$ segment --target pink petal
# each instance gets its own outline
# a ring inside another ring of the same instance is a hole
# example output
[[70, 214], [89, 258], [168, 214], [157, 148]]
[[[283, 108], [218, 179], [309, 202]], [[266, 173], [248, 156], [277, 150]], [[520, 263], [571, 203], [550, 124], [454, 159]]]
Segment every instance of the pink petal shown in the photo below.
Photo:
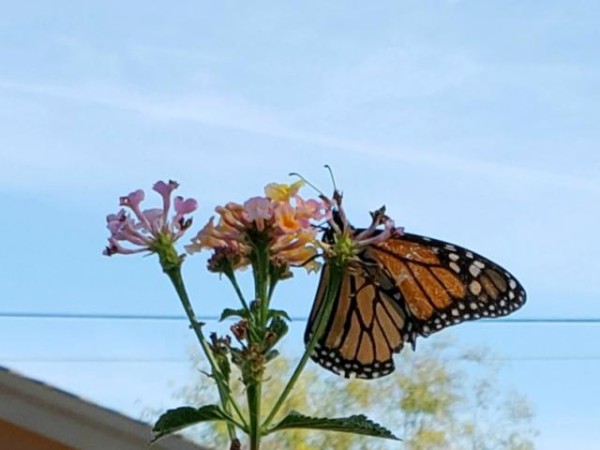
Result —
[[138, 253], [150, 250], [147, 248], [133, 249], [129, 249], [124, 247], [120, 245], [118, 241], [112, 238], [109, 238], [109, 245], [104, 249], [103, 254], [107, 256], [110, 256], [114, 254], [131, 254]]
[[157, 235], [162, 229], [165, 224], [165, 215], [163, 210], [158, 208], [148, 210], [144, 211], [143, 214], [147, 222], [150, 226], [150, 229], [146, 230], [156, 237]]
[[249, 221], [255, 221], [261, 219], [267, 220], [271, 218], [273, 214], [273, 210], [271, 201], [264, 197], [254, 197], [247, 200], [244, 204], [244, 210]]
[[197, 209], [198, 204], [196, 200], [192, 198], [189, 198], [185, 200], [180, 195], [174, 199], [174, 205], [177, 216], [182, 216], [186, 214], [190, 214]]
[[150, 230], [151, 226], [142, 212], [140, 208], [140, 204], [144, 199], [145, 195], [144, 191], [140, 189], [129, 194], [128, 196], [120, 198], [120, 202], [121, 206], [128, 206], [134, 213], [145, 229]]
[[[176, 213], [172, 220], [172, 227], [179, 230], [176, 235], [176, 239], [180, 238], [186, 228], [184, 230], [184, 215], [192, 212], [196, 210], [198, 205], [196, 200], [191, 198], [184, 200], [182, 196], [177, 196], [174, 200], [174, 205]], [[190, 222], [188, 225], [192, 223]]]
[[139, 208], [140, 203], [144, 200], [145, 196], [144, 190], [140, 189], [133, 192], [126, 196], [120, 198], [120, 206], [127, 206], [133, 209]]
[[160, 181], [156, 182], [153, 186], [153, 190], [154, 190], [163, 196], [170, 196], [173, 191], [179, 187], [179, 185], [176, 181], [170, 180], [168, 181], [170, 182], [166, 183], [164, 181]]
[[171, 180], [167, 183], [160, 181], [157, 182], [153, 185], [153, 189], [161, 195], [163, 199], [163, 209], [165, 217], [167, 216], [170, 208], [171, 195], [173, 191], [179, 187], [179, 185], [176, 181]]

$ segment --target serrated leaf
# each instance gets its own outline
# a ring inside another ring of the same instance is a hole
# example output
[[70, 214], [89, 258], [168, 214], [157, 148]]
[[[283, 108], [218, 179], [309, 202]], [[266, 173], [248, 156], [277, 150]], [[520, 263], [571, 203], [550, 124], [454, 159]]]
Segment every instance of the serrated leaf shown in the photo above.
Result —
[[199, 408], [189, 407], [181, 407], [169, 410], [160, 416], [152, 430], [155, 436], [152, 442], [154, 442], [160, 438], [198, 423], [209, 421], [226, 421], [230, 422], [233, 419], [227, 414], [217, 405], [206, 405]]
[[225, 308], [222, 313], [220, 318], [219, 321], [222, 321], [228, 318], [233, 317], [247, 318], [247, 312], [243, 309], [237, 309]]
[[355, 415], [344, 418], [319, 418], [306, 416], [293, 410], [279, 423], [269, 430], [269, 433], [282, 430], [296, 428], [343, 432], [397, 440], [401, 440], [394, 435], [386, 428], [370, 420], [364, 415]]

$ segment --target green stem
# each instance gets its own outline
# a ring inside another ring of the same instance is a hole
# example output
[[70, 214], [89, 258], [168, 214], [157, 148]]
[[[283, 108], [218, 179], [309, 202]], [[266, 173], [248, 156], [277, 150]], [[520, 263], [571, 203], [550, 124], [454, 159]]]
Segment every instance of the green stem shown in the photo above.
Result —
[[259, 342], [259, 337], [256, 332], [256, 326], [254, 325], [256, 321], [254, 316], [251, 311], [235, 276], [234, 270], [228, 270], [223, 272], [230, 281], [239, 299], [241, 304], [246, 313], [247, 320], [249, 321], [249, 338], [250, 342]]
[[335, 271], [330, 268], [329, 280], [326, 292], [324, 303], [318, 316], [317, 321], [310, 339], [306, 346], [305, 351], [294, 371], [291, 377], [262, 426], [263, 430], [266, 430], [280, 409], [290, 393], [309, 359], [320, 336], [323, 332], [332, 310], [333, 304], [339, 290], [343, 276], [343, 270]]
[[250, 439], [250, 450], [258, 450], [260, 447], [261, 434], [260, 423], [261, 397], [261, 380], [257, 380], [250, 383], [247, 387], [247, 395], [249, 414], [249, 428], [248, 432]]
[[239, 285], [235, 276], [235, 274], [232, 270], [228, 270], [224, 272], [227, 277], [230, 281], [241, 303], [243, 308], [248, 312], [249, 312], [249, 308], [244, 296]]
[[258, 302], [258, 310], [250, 311], [251, 327], [255, 329], [255, 333], [250, 333], [252, 340], [250, 347], [261, 354], [254, 354], [260, 359], [251, 362], [257, 366], [251, 368], [251, 372], [246, 387], [249, 416], [249, 426], [250, 450], [259, 450], [262, 433], [261, 425], [261, 416], [262, 384], [264, 373], [264, 363], [261, 359], [265, 341], [269, 302], [268, 292], [270, 284], [270, 270], [269, 249], [266, 244], [258, 243], [254, 250], [253, 270], [255, 285], [255, 298]]
[[258, 323], [262, 333], [264, 332], [268, 315], [269, 303], [268, 289], [270, 284], [270, 272], [269, 249], [267, 245], [262, 245], [258, 244], [255, 249], [256, 257], [253, 266], [255, 282], [255, 294], [256, 298], [259, 302], [259, 319]]
[[[231, 410], [230, 405], [235, 405], [236, 411], [239, 415], [239, 410], [233, 398], [230, 394], [228, 386], [225, 384], [224, 377], [220, 370], [207, 341], [202, 331], [202, 325], [197, 319], [185, 287], [181, 273], [180, 267], [175, 267], [165, 271], [171, 280], [180, 299], [189, 321], [208, 360], [211, 367], [213, 377], [216, 382], [222, 406], [225, 412], [231, 415]], [[227, 425], [229, 435], [232, 440], [236, 439], [235, 426], [228, 422]], [[240, 416], [243, 422], [243, 416]]]

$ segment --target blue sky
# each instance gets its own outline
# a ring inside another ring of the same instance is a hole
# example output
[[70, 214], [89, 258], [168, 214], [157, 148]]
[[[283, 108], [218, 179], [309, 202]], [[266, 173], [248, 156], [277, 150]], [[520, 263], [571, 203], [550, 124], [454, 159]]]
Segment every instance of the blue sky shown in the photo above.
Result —
[[[300, 172], [328, 192], [331, 184], [322, 164], [332, 164], [351, 219], [357, 226], [368, 223], [368, 212], [385, 203], [391, 216], [408, 231], [454, 242], [476, 250], [510, 269], [525, 285], [530, 301], [515, 317], [600, 317], [598, 211], [600, 158], [599, 143], [600, 61], [598, 54], [600, 8], [593, 2], [430, 1], [304, 2], [300, 5], [229, 2], [33, 2], [5, 5], [0, 22], [0, 206], [2, 210], [2, 311], [179, 314], [181, 309], [153, 258], [105, 258], [100, 254], [106, 240], [105, 214], [116, 211], [118, 196], [168, 177], [181, 182], [180, 194], [199, 199], [195, 230], [210, 216], [215, 205], [260, 194], [266, 182], [287, 180], [288, 171]], [[135, 416], [146, 405], [169, 405], [170, 381], [189, 376], [185, 350], [192, 342], [184, 323], [0, 319], [1, 363]], [[600, 439], [597, 377], [600, 372], [599, 325], [545, 325], [465, 324], [451, 332], [467, 344], [486, 344], [507, 358], [560, 358], [553, 361], [510, 361], [503, 377], [536, 405], [539, 449], [585, 448]], [[192, 292], [198, 294], [198, 312], [217, 315], [229, 286], [204, 271], [202, 258], [190, 258], [185, 271]], [[275, 301], [300, 317], [308, 313], [317, 279], [298, 274]], [[300, 351], [301, 323], [287, 345]], [[131, 358], [180, 358], [172, 362], [131, 362]]]

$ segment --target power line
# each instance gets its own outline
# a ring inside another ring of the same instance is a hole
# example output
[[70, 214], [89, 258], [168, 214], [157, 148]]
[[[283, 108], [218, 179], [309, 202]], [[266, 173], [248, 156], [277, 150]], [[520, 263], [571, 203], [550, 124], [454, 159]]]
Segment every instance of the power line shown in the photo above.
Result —
[[[189, 363], [191, 358], [173, 357], [90, 357], [40, 358], [32, 357], [10, 357], [6, 358], [0, 357], [1, 363], [95, 363], [118, 363], [136, 363]], [[558, 362], [591, 361], [600, 361], [600, 355], [591, 355], [589, 356], [534, 356], [512, 357], [498, 357], [482, 358], [483, 361], [518, 362]]]
[[[42, 319], [72, 319], [95, 320], [139, 320], [162, 321], [179, 321], [188, 320], [185, 315], [174, 315], [158, 314], [154, 315], [140, 314], [122, 314], [100, 313], [46, 313], [24, 312], [0, 312], [0, 318]], [[221, 316], [213, 315], [200, 315], [195, 317], [200, 321], [218, 321]], [[306, 321], [307, 317], [291, 317], [292, 321]]]
[[[142, 314], [121, 314], [99, 313], [66, 313], [62, 312], [56, 313], [24, 312], [0, 312], [0, 318], [29, 319], [52, 319], [85, 320], [138, 320], [161, 321], [180, 321], [187, 320], [187, 317], [183, 315], [174, 315], [158, 314], [154, 315]], [[502, 317], [493, 319], [480, 319], [480, 323], [539, 324], [600, 324], [600, 317], [572, 317], [568, 318], [550, 317], [540, 317], [518, 318]], [[205, 315], [203, 316], [197, 316], [197, 320], [210, 322], [219, 320], [221, 316], [215, 315]], [[291, 320], [297, 322], [306, 322], [308, 318], [305, 316], [292, 316]]]
[[[174, 321], [187, 320], [187, 317], [183, 315], [169, 315], [159, 314], [155, 315], [137, 314], [122, 314], [100, 313], [47, 313], [25, 312], [0, 312], [0, 318], [12, 318], [35, 319], [57, 319], [112, 320], [145, 320], [168, 321]], [[198, 320], [214, 321], [220, 318], [216, 316], [197, 316]]]

